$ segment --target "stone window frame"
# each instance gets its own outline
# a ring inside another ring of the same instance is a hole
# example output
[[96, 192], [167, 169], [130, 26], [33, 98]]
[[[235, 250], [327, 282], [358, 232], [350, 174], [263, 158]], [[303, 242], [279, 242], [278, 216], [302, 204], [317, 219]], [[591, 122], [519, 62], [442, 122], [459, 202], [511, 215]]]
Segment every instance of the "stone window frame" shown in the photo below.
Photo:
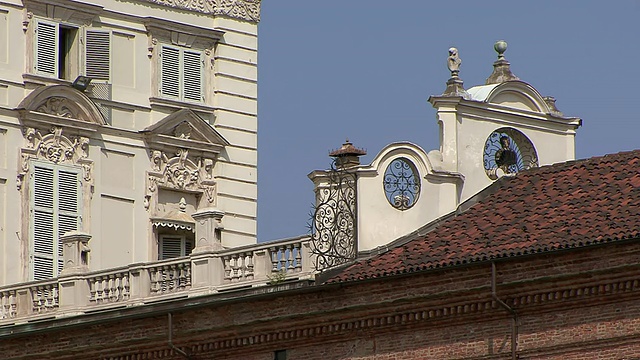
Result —
[[[31, 195], [32, 191], [30, 181], [26, 181], [31, 174], [33, 162], [37, 162], [70, 167], [78, 169], [80, 182], [79, 215], [82, 220], [80, 231], [90, 233], [90, 217], [91, 202], [94, 186], [93, 172], [94, 161], [89, 158], [90, 140], [104, 123], [103, 117], [93, 102], [84, 94], [67, 85], [54, 85], [39, 88], [27, 96], [18, 107], [18, 112], [23, 134], [23, 145], [19, 150], [19, 166], [16, 178], [16, 186], [21, 195], [22, 219], [21, 236], [26, 239], [23, 248], [24, 259], [30, 259], [31, 235], [31, 220], [29, 215], [31, 211]], [[23, 277], [26, 282], [32, 275], [31, 266], [25, 263], [23, 267]]]
[[[26, 57], [27, 61], [26, 73], [22, 76], [27, 80], [48, 84], [70, 83], [75, 77], [84, 73], [84, 42], [80, 38], [85, 38], [85, 31], [103, 10], [102, 6], [73, 1], [49, 0], [24, 0], [25, 10], [22, 23], [24, 31], [27, 35]], [[57, 25], [59, 30], [60, 26], [78, 29], [79, 33], [76, 40], [77, 48], [74, 55], [75, 61], [73, 72], [65, 78], [60, 78], [56, 71], [55, 75], [38, 72], [36, 68], [36, 33], [38, 21]]]
[[[152, 85], [150, 101], [152, 105], [168, 105], [180, 108], [193, 105], [209, 107], [213, 106], [213, 73], [215, 45], [222, 39], [224, 32], [220, 30], [209, 28], [205, 28], [158, 18], [148, 17], [144, 21], [148, 34], [148, 57], [151, 61], [151, 75]], [[191, 52], [201, 53], [202, 68], [201, 73], [202, 101], [185, 100], [183, 96], [166, 96], [161, 93], [161, 78], [162, 74], [161, 55], [163, 46], [180, 50], [180, 54]]]

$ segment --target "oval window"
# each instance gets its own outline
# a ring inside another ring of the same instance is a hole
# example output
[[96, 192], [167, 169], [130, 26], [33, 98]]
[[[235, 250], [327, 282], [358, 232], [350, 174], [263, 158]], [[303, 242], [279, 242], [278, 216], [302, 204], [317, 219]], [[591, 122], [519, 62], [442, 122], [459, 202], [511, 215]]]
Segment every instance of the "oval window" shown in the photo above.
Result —
[[495, 180], [502, 174], [514, 174], [520, 171], [539, 166], [536, 151], [530, 140], [518, 130], [511, 128], [500, 128], [490, 134], [485, 143], [483, 158], [484, 167], [487, 174], [490, 178]]
[[400, 210], [405, 210], [411, 208], [417, 201], [420, 193], [421, 181], [419, 174], [412, 162], [404, 158], [396, 158], [388, 165], [385, 171], [384, 176], [383, 186], [386, 198], [393, 207]]

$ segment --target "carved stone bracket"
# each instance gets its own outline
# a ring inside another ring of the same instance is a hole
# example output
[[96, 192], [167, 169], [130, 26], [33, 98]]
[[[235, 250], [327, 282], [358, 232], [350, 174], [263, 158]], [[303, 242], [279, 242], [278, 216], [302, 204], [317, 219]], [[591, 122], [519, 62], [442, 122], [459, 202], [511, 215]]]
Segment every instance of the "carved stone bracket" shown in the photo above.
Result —
[[147, 171], [147, 192], [144, 203], [148, 210], [151, 202], [159, 187], [198, 193], [205, 195], [206, 203], [206, 207], [215, 206], [216, 200], [216, 183], [212, 176], [213, 160], [200, 157], [192, 160], [189, 156], [188, 149], [179, 149], [173, 157], [169, 158], [163, 151], [157, 150], [151, 151], [150, 158], [152, 171]]
[[19, 171], [17, 177], [17, 189], [21, 189], [25, 176], [29, 170], [29, 162], [33, 159], [42, 159], [55, 164], [69, 163], [81, 166], [83, 170], [83, 180], [87, 182], [92, 181], [93, 161], [88, 159], [89, 151], [89, 140], [87, 137], [77, 136], [68, 137], [63, 134], [63, 128], [54, 126], [50, 129], [49, 133], [43, 133], [41, 130], [29, 127], [23, 128], [23, 134], [25, 141], [25, 145], [20, 152], [20, 162]]
[[24, 10], [26, 11], [24, 12], [23, 16], [22, 27], [24, 32], [26, 32], [27, 31], [32, 18], [33, 18], [33, 12]]

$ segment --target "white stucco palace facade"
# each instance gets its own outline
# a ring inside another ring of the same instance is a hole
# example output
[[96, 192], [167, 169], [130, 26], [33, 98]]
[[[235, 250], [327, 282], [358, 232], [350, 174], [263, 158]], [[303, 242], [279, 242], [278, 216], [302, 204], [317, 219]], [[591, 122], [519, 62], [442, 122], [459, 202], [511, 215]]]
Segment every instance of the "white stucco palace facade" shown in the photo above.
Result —
[[[199, 215], [215, 219], [214, 241], [224, 248], [256, 243], [257, 153], [257, 25], [260, 1], [144, 1], [0, 0], [0, 250], [0, 285], [51, 278], [63, 270], [61, 234], [74, 230], [90, 235], [90, 270], [104, 269], [188, 254], [195, 245], [195, 220]], [[92, 79], [86, 90], [73, 81], [81, 75]]]

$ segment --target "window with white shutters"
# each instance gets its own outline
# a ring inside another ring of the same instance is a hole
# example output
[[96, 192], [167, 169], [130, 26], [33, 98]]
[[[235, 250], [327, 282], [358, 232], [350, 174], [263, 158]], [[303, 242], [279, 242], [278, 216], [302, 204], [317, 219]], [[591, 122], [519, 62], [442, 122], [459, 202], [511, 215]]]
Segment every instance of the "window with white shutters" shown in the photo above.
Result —
[[185, 100], [198, 101], [202, 101], [202, 71], [203, 65], [201, 55], [201, 53], [188, 51], [184, 50], [183, 53], [183, 87]]
[[58, 44], [59, 34], [59, 24], [42, 20], [38, 20], [35, 30], [35, 72], [41, 74], [56, 77], [58, 77], [58, 52], [59, 48]]
[[59, 238], [67, 232], [79, 229], [81, 224], [80, 207], [81, 191], [79, 170], [73, 167], [34, 162], [31, 170], [31, 197], [30, 201], [31, 209], [31, 222], [30, 226], [31, 232], [31, 280], [41, 280], [56, 277], [63, 268], [62, 245]]
[[173, 258], [189, 255], [191, 253], [193, 246], [193, 239], [189, 239], [184, 236], [180, 235], [160, 235], [159, 244], [159, 249], [158, 253], [159, 257], [159, 260], [163, 260]]
[[[35, 28], [34, 49], [34, 70], [36, 74], [73, 81], [79, 75], [89, 76], [95, 82], [109, 83], [111, 79], [111, 31], [91, 28], [82, 31], [74, 24], [63, 24], [43, 19], [37, 19]], [[80, 35], [83, 31], [84, 39], [81, 46]]]
[[107, 31], [87, 29], [85, 35], [85, 75], [89, 77], [93, 80], [109, 82], [110, 81], [111, 33]]
[[198, 102], [203, 101], [203, 61], [201, 52], [175, 47], [164, 45], [161, 48], [160, 61], [160, 92], [163, 97], [174, 98], [181, 101], [194, 101]]

